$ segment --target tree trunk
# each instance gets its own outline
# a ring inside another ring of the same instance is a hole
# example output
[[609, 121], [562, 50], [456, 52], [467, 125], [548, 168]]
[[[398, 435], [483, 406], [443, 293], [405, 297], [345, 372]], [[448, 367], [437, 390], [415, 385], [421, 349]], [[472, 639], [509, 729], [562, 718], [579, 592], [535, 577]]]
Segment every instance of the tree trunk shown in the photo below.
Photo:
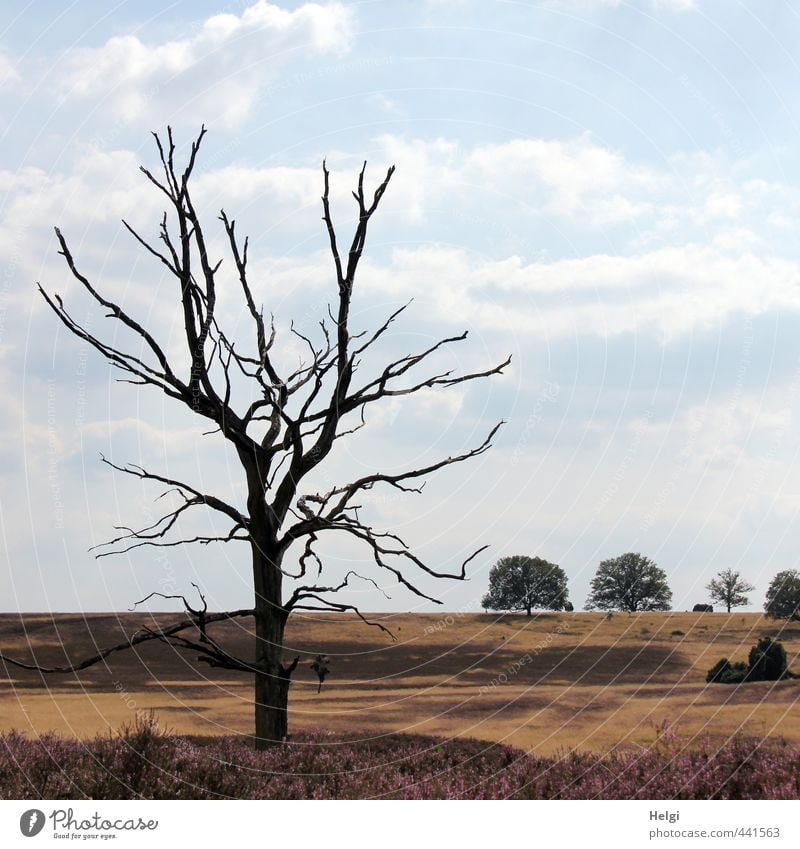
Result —
[[264, 499], [266, 471], [264, 457], [259, 455], [253, 456], [240, 451], [239, 456], [246, 473], [248, 485], [248, 510], [253, 572], [256, 643], [255, 652], [254, 710], [255, 718], [254, 746], [259, 751], [285, 741], [288, 734], [288, 696], [292, 675], [298, 660], [285, 667], [283, 661], [284, 630], [289, 613], [283, 607], [281, 566], [284, 552], [279, 548], [277, 532], [281, 520], [268, 510]]
[[287, 613], [282, 604], [282, 576], [281, 567], [282, 555], [269, 529], [263, 530], [251, 527], [252, 550], [255, 598], [254, 602], [256, 639], [255, 660], [255, 729], [254, 742], [256, 750], [262, 750], [285, 741], [288, 731], [288, 719], [287, 714], [290, 677], [296, 664], [287, 667], [283, 665], [284, 630], [287, 619]]
[[290, 675], [282, 664], [283, 640], [285, 615], [256, 592], [256, 665], [259, 671], [255, 672], [255, 749], [262, 750], [286, 740], [288, 732], [288, 696], [290, 684]]
[[255, 673], [255, 732], [254, 743], [256, 750], [262, 751], [272, 746], [286, 741], [288, 734], [288, 696], [290, 684], [290, 677], [281, 675], [280, 670], [277, 676]]

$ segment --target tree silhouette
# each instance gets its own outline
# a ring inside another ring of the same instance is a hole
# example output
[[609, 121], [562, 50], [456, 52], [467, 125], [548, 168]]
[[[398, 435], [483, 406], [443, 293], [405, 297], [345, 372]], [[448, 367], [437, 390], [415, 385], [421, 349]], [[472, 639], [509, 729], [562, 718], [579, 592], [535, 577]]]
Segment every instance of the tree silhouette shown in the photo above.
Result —
[[489, 590], [482, 600], [483, 608], [489, 610], [524, 610], [530, 617], [534, 608], [554, 610], [564, 610], [567, 604], [567, 577], [563, 570], [557, 565], [538, 557], [515, 555], [500, 559], [490, 570], [489, 581]]
[[773, 579], [768, 588], [764, 608], [767, 615], [772, 618], [782, 618], [792, 620], [800, 620], [800, 571], [792, 569], [779, 572]]
[[712, 600], [726, 606], [728, 613], [734, 607], [746, 605], [750, 602], [746, 594], [753, 591], [755, 587], [743, 579], [738, 571], [729, 568], [719, 572], [716, 578], [711, 580], [706, 587]]
[[[140, 350], [134, 353], [107, 342], [77, 321], [59, 296], [38, 288], [48, 305], [72, 333], [92, 346], [123, 374], [122, 382], [153, 387], [206, 420], [235, 448], [248, 495], [243, 507], [181, 480], [134, 465], [119, 465], [102, 458], [114, 470], [164, 487], [177, 498], [177, 506], [146, 527], [124, 531], [106, 544], [105, 553], [123, 553], [142, 546], [247, 542], [251, 553], [254, 595], [253, 608], [209, 613], [203, 594], [195, 607], [182, 595], [149, 594], [142, 602], [154, 597], [180, 600], [188, 615], [170, 626], [144, 629], [82, 661], [52, 668], [1, 656], [7, 663], [44, 672], [75, 672], [99, 662], [111, 654], [154, 640], [195, 653], [210, 666], [254, 675], [255, 687], [255, 744], [259, 749], [286, 738], [288, 691], [298, 659], [283, 661], [284, 631], [288, 617], [296, 611], [348, 611], [389, 634], [382, 624], [368, 621], [357, 606], [335, 597], [360, 576], [351, 570], [337, 583], [322, 581], [323, 563], [316, 547], [322, 534], [340, 533], [364, 545], [373, 564], [418, 597], [440, 603], [417, 585], [418, 576], [464, 581], [468, 563], [487, 547], [479, 548], [453, 572], [427, 566], [394, 532], [376, 530], [362, 518], [356, 498], [373, 487], [386, 486], [403, 493], [419, 492], [427, 476], [487, 452], [502, 422], [496, 424], [478, 446], [409, 471], [390, 473], [378, 471], [335, 485], [325, 492], [299, 492], [304, 479], [327, 458], [335, 443], [364, 427], [366, 410], [383, 399], [411, 396], [426, 389], [442, 389], [500, 373], [511, 361], [469, 374], [433, 370], [430, 376], [417, 375], [441, 350], [466, 340], [467, 332], [441, 339], [423, 350], [386, 362], [362, 382], [356, 380], [361, 362], [375, 352], [388, 329], [410, 305], [405, 303], [371, 331], [354, 332], [350, 323], [351, 300], [369, 224], [393, 176], [393, 165], [368, 199], [364, 185], [366, 165], [361, 169], [353, 196], [357, 205], [357, 221], [348, 251], [341, 254], [329, 206], [330, 174], [322, 163], [322, 210], [335, 276], [335, 301], [320, 318], [318, 339], [292, 328], [290, 333], [306, 347], [307, 359], [288, 374], [280, 372], [275, 354], [278, 337], [274, 322], [266, 322], [248, 276], [248, 238], [242, 240], [224, 210], [220, 215], [242, 299], [251, 323], [252, 339], [234, 339], [220, 326], [216, 310], [222, 260], [213, 258], [189, 188], [205, 131], [204, 126], [192, 143], [184, 166], [179, 168], [171, 127], [164, 140], [154, 132], [160, 163], [159, 176], [142, 166], [142, 173], [167, 201], [155, 245], [123, 221], [125, 227], [144, 250], [166, 267], [174, 277], [187, 359], [183, 369], [173, 365], [165, 346], [123, 308], [103, 295], [79, 268], [61, 231], [56, 229], [59, 246], [71, 274], [112, 319], [137, 336]], [[231, 654], [212, 636], [214, 623], [250, 617], [255, 625], [254, 656], [245, 659]], [[177, 524], [193, 508], [206, 508], [222, 515], [230, 524], [227, 534], [172, 539]], [[249, 388], [243, 401], [238, 398], [243, 380]], [[284, 591], [284, 579], [294, 579], [292, 589]]]
[[672, 594], [666, 580], [666, 574], [652, 560], [638, 553], [627, 553], [615, 558], [603, 561], [599, 565], [596, 575], [592, 580], [590, 594], [585, 605], [586, 609], [612, 610], [617, 609], [632, 612], [654, 610], [670, 610]]

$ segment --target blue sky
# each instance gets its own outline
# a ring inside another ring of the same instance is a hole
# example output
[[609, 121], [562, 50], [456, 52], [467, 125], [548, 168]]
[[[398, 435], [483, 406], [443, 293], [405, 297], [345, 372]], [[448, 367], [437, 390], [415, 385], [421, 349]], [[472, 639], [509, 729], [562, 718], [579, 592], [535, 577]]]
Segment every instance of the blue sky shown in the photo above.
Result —
[[[634, 549], [652, 557], [668, 574], [678, 610], [707, 599], [703, 586], [721, 568], [736, 567], [757, 586], [751, 609], [759, 608], [771, 576], [797, 564], [800, 397], [800, 318], [797, 61], [800, 14], [790, 3], [735, 0], [545, 0], [533, 2], [226, 3], [4, 3], [0, 27], [0, 204], [0, 396], [5, 410], [0, 431], [1, 610], [121, 610], [152, 590], [187, 592], [196, 580], [214, 607], [243, 606], [252, 596], [246, 548], [154, 551], [96, 561], [87, 548], [112, 536], [114, 524], [133, 524], [154, 514], [157, 491], [111, 475], [98, 454], [163, 469], [236, 500], [243, 493], [234, 458], [196, 422], [156, 395], [113, 383], [107, 365], [62, 330], [35, 292], [35, 281], [63, 295], [75, 314], [103, 334], [115, 331], [70, 282], [56, 250], [51, 226], [61, 226], [84, 272], [169, 340], [175, 333], [169, 281], [130, 241], [119, 219], [154, 234], [162, 206], [137, 169], [155, 163], [151, 132], [170, 124], [186, 144], [204, 121], [209, 130], [196, 176], [196, 197], [212, 228], [221, 206], [251, 235], [257, 294], [285, 332], [291, 318], [310, 327], [332, 294], [333, 279], [320, 217], [321, 159], [332, 168], [335, 217], [343, 234], [354, 224], [349, 191], [363, 159], [373, 182], [393, 163], [396, 173], [370, 233], [354, 311], [366, 328], [411, 296], [416, 300], [385, 351], [404, 353], [431, 339], [470, 329], [470, 341], [449, 364], [465, 369], [515, 356], [503, 378], [383, 407], [319, 477], [319, 487], [363, 469], [398, 469], [475, 445], [499, 418], [508, 421], [491, 453], [433, 479], [422, 496], [376, 497], [368, 507], [376, 525], [399, 530], [431, 563], [453, 567], [472, 547], [492, 543], [467, 583], [422, 582], [449, 610], [478, 609], [491, 563], [504, 554], [535, 554], [559, 563], [570, 575], [572, 600], [580, 607], [599, 561]], [[352, 597], [367, 609], [435, 609], [387, 583], [389, 601], [366, 585]], [[326, 562], [332, 578], [364, 558], [364, 552], [328, 545]], [[222, 308], [231, 325], [247, 332], [232, 289]]]

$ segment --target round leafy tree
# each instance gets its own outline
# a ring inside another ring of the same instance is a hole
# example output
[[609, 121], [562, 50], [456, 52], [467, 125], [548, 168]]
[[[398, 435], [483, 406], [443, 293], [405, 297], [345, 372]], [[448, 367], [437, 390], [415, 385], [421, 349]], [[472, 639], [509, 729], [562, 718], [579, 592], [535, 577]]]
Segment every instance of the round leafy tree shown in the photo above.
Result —
[[773, 579], [767, 591], [764, 608], [768, 616], [775, 618], [791, 619], [800, 620], [800, 573], [796, 570], [786, 570], [777, 574]]
[[560, 567], [541, 558], [516, 555], [500, 559], [490, 570], [489, 581], [489, 590], [482, 600], [482, 606], [488, 610], [525, 611], [529, 617], [534, 608], [556, 610], [564, 610], [567, 604], [567, 576]]
[[672, 593], [667, 583], [665, 572], [650, 559], [638, 553], [627, 553], [618, 557], [602, 561], [591, 583], [591, 590], [585, 606], [587, 610], [597, 609], [604, 610], [642, 611], [671, 610]]

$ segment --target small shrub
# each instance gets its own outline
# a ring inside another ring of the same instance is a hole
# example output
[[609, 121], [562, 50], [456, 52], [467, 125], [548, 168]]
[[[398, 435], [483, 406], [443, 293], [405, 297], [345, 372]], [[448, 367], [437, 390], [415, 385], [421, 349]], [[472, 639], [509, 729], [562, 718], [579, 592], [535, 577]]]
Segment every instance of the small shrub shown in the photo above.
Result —
[[729, 684], [740, 683], [748, 679], [749, 668], [747, 664], [743, 662], [739, 662], [731, 663], [727, 658], [723, 658], [712, 667], [707, 674], [706, 679], [707, 683], [720, 683]]
[[730, 666], [722, 682], [723, 683], [732, 684], [741, 683], [745, 681], [750, 680], [748, 664], [744, 662], [733, 662]]
[[672, 637], [673, 636], [684, 636], [685, 632], [679, 629], [676, 629], [671, 632]]
[[730, 661], [726, 658], [722, 658], [709, 670], [706, 676], [706, 683], [716, 683], [721, 682], [724, 676], [726, 676], [730, 669]]
[[640, 630], [640, 634], [644, 636], [650, 634], [651, 632], [649, 628], [647, 627], [642, 627]]
[[156, 746], [170, 739], [171, 733], [166, 729], [160, 726], [153, 710], [149, 710], [146, 714], [137, 713], [132, 721], [122, 725], [118, 735], [133, 751], [144, 756]]
[[763, 680], [774, 681], [786, 677], [787, 667], [787, 658], [785, 649], [782, 643], [769, 637], [764, 637], [750, 650], [749, 657], [750, 680]]
[[706, 678], [707, 683], [717, 683], [732, 684], [753, 681], [778, 680], [791, 676], [787, 668], [787, 660], [785, 648], [780, 641], [773, 640], [769, 637], [764, 637], [749, 651], [748, 663], [740, 662], [732, 663], [726, 658], [720, 659], [708, 672]]

